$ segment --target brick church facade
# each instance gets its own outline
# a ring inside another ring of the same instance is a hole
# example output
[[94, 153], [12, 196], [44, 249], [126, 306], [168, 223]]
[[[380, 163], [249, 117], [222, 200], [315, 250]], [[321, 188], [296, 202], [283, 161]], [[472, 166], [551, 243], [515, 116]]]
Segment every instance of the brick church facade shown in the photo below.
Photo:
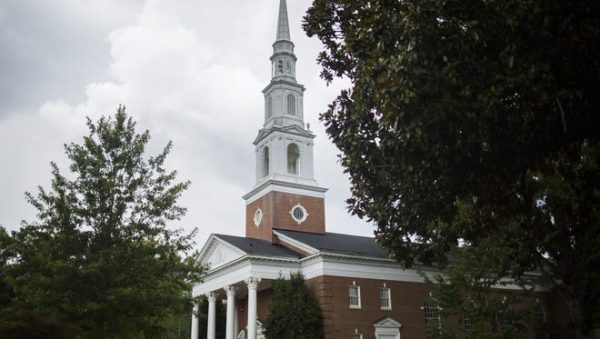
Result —
[[[319, 186], [313, 175], [313, 140], [315, 136], [304, 123], [303, 101], [304, 87], [296, 81], [296, 58], [290, 34], [285, 0], [280, 0], [276, 40], [273, 45], [272, 66], [272, 79], [263, 92], [265, 100], [264, 123], [254, 141], [256, 158], [256, 184], [244, 198], [246, 202], [246, 237], [212, 234], [201, 251], [201, 262], [210, 268], [203, 281], [193, 288], [193, 296], [206, 295], [208, 302], [208, 319], [205, 333], [200, 334], [199, 320], [193, 315], [192, 338], [215, 338], [215, 303], [224, 303], [226, 308], [226, 338], [264, 338], [261, 322], [268, 315], [273, 283], [277, 278], [301, 271], [323, 311], [325, 339], [373, 339], [427, 338], [426, 322], [439, 320], [438, 308], [429, 302], [429, 290], [421, 275], [414, 269], [403, 269], [376, 244], [373, 238], [326, 232], [324, 202], [326, 189]], [[539, 292], [543, 310], [549, 310], [544, 291]], [[547, 322], [560, 315], [544, 311], [543, 316]], [[427, 268], [420, 267], [426, 273], [435, 273]]]

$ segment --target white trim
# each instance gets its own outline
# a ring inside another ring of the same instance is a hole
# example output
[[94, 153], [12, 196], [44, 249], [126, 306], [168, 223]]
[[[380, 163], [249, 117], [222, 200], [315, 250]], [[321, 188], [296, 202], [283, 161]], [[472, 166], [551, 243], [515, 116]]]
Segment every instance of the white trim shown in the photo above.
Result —
[[253, 221], [256, 227], [259, 227], [263, 219], [263, 213], [261, 209], [259, 208], [257, 208], [254, 214]]
[[[384, 286], [380, 287], [379, 290], [379, 300], [380, 310], [392, 310], [391, 290], [390, 286], [389, 288], [384, 282]], [[381, 303], [381, 293], [385, 288], [387, 291], [387, 300], [388, 306], [382, 306]]]
[[[243, 197], [248, 205], [262, 197], [268, 193], [273, 192], [289, 193], [319, 198], [324, 198], [327, 190], [326, 188], [318, 187], [316, 181], [312, 180], [304, 180], [300, 177], [291, 175], [287, 176], [271, 174], [270, 175], [262, 179], [257, 186]], [[303, 183], [295, 183], [284, 181], [283, 180], [303, 181]], [[277, 181], [275, 177], [283, 179]]]
[[272, 230], [273, 234], [275, 234], [280, 241], [294, 247], [299, 249], [304, 252], [308, 254], [314, 254], [319, 252], [317, 249], [310, 246], [304, 243], [287, 236], [280, 232], [276, 230]]
[[[417, 269], [403, 269], [398, 263], [391, 259], [372, 258], [321, 252], [317, 252], [303, 258], [250, 256], [246, 255], [209, 271], [203, 276], [204, 282], [194, 287], [193, 296], [200, 295], [217, 290], [225, 286], [239, 283], [250, 277], [259, 277], [269, 280], [274, 280], [282, 276], [287, 276], [301, 270], [306, 280], [322, 276], [330, 276], [376, 280], [423, 283], [425, 279], [419, 274]], [[431, 268], [424, 268], [420, 270], [433, 280], [437, 271]], [[508, 290], [520, 290], [519, 285], [513, 284], [494, 288]], [[536, 287], [536, 291], [546, 291], [540, 287]]]
[[[351, 309], [361, 309], [361, 293], [360, 286], [356, 284], [354, 280], [352, 284], [348, 287], [349, 307]], [[352, 303], [352, 296], [350, 293], [351, 290], [356, 290], [357, 296], [356, 294], [357, 299], [357, 303], [355, 304]]]
[[403, 326], [399, 322], [390, 317], [387, 317], [382, 319], [373, 325], [375, 329], [374, 333], [376, 339], [380, 339], [380, 336], [385, 336], [387, 339], [390, 336], [394, 336], [394, 339], [401, 339], [400, 332], [400, 328]]
[[[224, 240], [217, 236], [219, 235], [211, 234], [203, 247], [200, 252], [198, 259], [200, 263], [209, 264], [205, 262], [213, 252], [213, 250], [219, 246], [225, 247], [228, 251], [233, 252], [235, 256], [240, 257], [246, 255], [247, 253], [241, 250], [237, 247], [230, 244]], [[222, 265], [229, 265], [226, 262]]]
[[[305, 207], [299, 203], [295, 205], [294, 205], [289, 212], [289, 213], [294, 221], [295, 221], [299, 224], [303, 223], [308, 218], [309, 214]], [[294, 214], [294, 210], [296, 209], [299, 208], [302, 212], [302, 217], [300, 218], [296, 218], [296, 216]]]
[[220, 289], [224, 286], [233, 285], [242, 282], [247, 279], [253, 277], [269, 280], [275, 280], [281, 276], [287, 277], [301, 269], [297, 259], [285, 258], [277, 258], [245, 256], [235, 260], [228, 265], [224, 265], [210, 271], [203, 277], [204, 281], [193, 288], [192, 294], [194, 297], [200, 295]]

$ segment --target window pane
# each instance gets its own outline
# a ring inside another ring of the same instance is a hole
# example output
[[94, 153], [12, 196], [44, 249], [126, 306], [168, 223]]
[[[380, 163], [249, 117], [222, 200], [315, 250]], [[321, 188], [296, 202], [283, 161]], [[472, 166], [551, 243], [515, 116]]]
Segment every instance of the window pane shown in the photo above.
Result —
[[293, 94], [289, 94], [287, 97], [288, 110], [288, 114], [291, 115], [296, 115], [296, 112], [295, 107], [296, 109], [295, 97]]
[[357, 286], [351, 286], [349, 289], [349, 300], [350, 306], [360, 306], [360, 300], [359, 291], [359, 287]]
[[426, 339], [436, 339], [440, 337], [441, 327], [441, 320], [439, 315], [439, 311], [436, 304], [432, 300], [428, 299], [425, 302], [423, 307], [427, 330]]
[[390, 289], [388, 288], [380, 288], [380, 308], [390, 308]]

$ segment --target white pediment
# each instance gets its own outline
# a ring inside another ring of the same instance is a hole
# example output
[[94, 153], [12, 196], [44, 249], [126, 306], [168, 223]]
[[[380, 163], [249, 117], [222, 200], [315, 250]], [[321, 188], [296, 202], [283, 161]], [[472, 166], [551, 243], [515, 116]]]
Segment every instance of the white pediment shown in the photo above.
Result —
[[374, 325], [374, 327], [379, 328], [400, 328], [401, 326], [401, 324], [393, 319], [389, 317], [387, 317], [377, 321]]
[[206, 266], [210, 269], [214, 269], [237, 259], [245, 255], [246, 253], [214, 235], [211, 235], [200, 253], [200, 263]]

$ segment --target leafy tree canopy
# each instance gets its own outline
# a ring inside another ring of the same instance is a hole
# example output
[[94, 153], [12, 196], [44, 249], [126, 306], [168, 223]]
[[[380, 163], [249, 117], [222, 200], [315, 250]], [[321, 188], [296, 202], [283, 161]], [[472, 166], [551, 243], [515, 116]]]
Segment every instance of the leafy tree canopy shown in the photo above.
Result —
[[323, 338], [323, 327], [322, 312], [318, 303], [312, 296], [310, 291], [306, 285], [302, 273], [298, 273], [292, 274], [289, 280], [282, 278], [276, 279], [273, 289], [272, 301], [270, 307], [269, 315], [264, 323], [266, 338], [312, 339]]
[[[54, 321], [50, 327], [68, 324], [72, 335], [86, 338], [161, 337], [169, 323], [165, 321], [191, 308], [188, 295], [192, 283], [198, 281], [202, 270], [190, 253], [193, 234], [183, 235], [181, 231], [169, 229], [168, 224], [181, 218], [186, 210], [176, 203], [183, 191], [189, 187], [189, 182], [176, 183], [176, 172], [164, 169], [164, 162], [172, 146], [168, 144], [159, 155], [148, 157], [143, 154], [150, 139], [150, 132], [136, 133], [135, 123], [126, 113], [124, 107], [119, 107], [115, 117], [102, 118], [95, 122], [88, 120], [89, 133], [80, 144], [71, 143], [64, 147], [70, 163], [68, 175], [63, 174], [56, 164], [52, 163], [52, 181], [49, 191], [40, 187], [37, 194], [26, 193], [28, 200], [38, 210], [37, 221], [23, 224], [20, 230], [12, 233], [8, 242], [5, 232], [0, 232], [0, 239], [9, 246], [0, 253], [5, 260], [2, 274], [14, 294], [9, 304], [0, 306], [0, 336], [15, 337], [22, 328], [23, 319], [47, 318]], [[67, 334], [55, 332], [44, 333], [43, 337], [63, 337]]]
[[594, 0], [574, 1], [529, 1], [513, 0], [489, 1], [423, 0], [389, 1], [315, 0], [305, 19], [304, 28], [310, 36], [316, 35], [326, 47], [317, 60], [323, 67], [322, 77], [328, 81], [338, 77], [349, 78], [353, 87], [343, 91], [322, 117], [330, 137], [341, 151], [341, 162], [350, 176], [352, 196], [348, 201], [351, 213], [376, 222], [376, 238], [399, 261], [408, 266], [416, 262], [445, 264], [451, 250], [460, 244], [479, 252], [490, 246], [492, 251], [502, 251], [509, 260], [498, 264], [499, 276], [509, 276], [524, 284], [529, 270], [539, 270], [567, 300], [573, 326], [585, 332], [600, 321], [600, 241], [600, 94], [600, 3]]

